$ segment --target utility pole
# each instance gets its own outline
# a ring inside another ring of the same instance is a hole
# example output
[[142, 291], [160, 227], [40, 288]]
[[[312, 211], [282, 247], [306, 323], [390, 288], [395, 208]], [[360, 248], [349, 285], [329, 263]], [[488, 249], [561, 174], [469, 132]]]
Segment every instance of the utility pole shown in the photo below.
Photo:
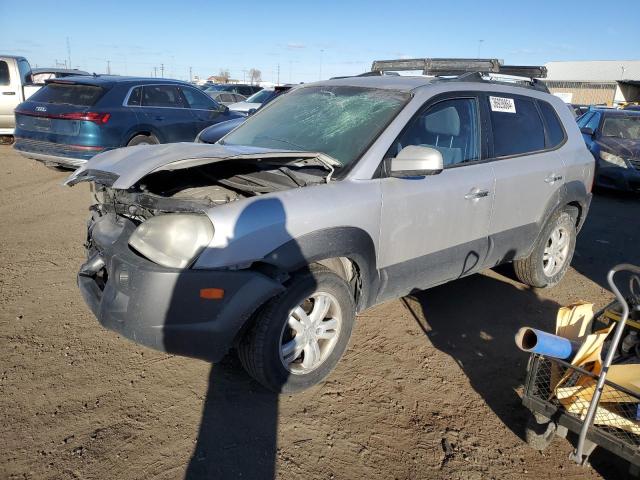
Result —
[[67, 49], [68, 57], [68, 68], [72, 68], [71, 65], [71, 56], [70, 41], [68, 35], [66, 38]]
[[192, 68], [190, 65], [189, 70], [189, 80], [191, 84], [192, 82], [193, 77], [192, 74]]
[[154, 66], [153, 69], [153, 77], [156, 78], [157, 78], [157, 66]]
[[162, 62], [160, 68], [161, 73], [161, 77], [164, 78], [164, 65]]
[[111, 74], [110, 65], [110, 60], [107, 60], [107, 74], [109, 75]]
[[246, 70], [242, 70], [243, 74], [243, 84], [247, 83], [246, 82], [246, 76], [247, 70], [245, 69]]
[[278, 62], [277, 67], [277, 85], [280, 85], [280, 65]]

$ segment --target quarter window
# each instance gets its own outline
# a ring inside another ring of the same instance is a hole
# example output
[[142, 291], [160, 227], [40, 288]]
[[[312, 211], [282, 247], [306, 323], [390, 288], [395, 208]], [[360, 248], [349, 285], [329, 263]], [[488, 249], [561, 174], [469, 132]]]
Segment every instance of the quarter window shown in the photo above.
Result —
[[489, 102], [489, 109], [493, 133], [493, 141], [494, 157], [517, 155], [545, 149], [545, 138], [543, 124], [537, 109], [533, 101], [527, 99], [494, 97], [503, 102]]
[[132, 90], [127, 103], [128, 106], [140, 106], [141, 104], [141, 99], [142, 87], [137, 87]]
[[445, 167], [467, 162], [475, 161], [480, 159], [480, 133], [478, 117], [478, 108], [476, 99], [453, 99], [441, 101], [414, 117], [405, 130], [396, 141], [389, 156], [396, 156], [405, 146], [426, 146], [436, 149], [441, 152]]
[[538, 101], [541, 112], [546, 125], [547, 135], [547, 148], [554, 148], [564, 141], [564, 131], [556, 113], [553, 107], [549, 103], [542, 101]]
[[177, 87], [170, 85], [151, 85], [143, 87], [143, 97], [142, 102], [143, 106], [152, 107], [162, 107], [185, 108], [184, 103]]
[[7, 62], [3, 61], [0, 61], [0, 85], [9, 85], [10, 83], [10, 79], [9, 70]]

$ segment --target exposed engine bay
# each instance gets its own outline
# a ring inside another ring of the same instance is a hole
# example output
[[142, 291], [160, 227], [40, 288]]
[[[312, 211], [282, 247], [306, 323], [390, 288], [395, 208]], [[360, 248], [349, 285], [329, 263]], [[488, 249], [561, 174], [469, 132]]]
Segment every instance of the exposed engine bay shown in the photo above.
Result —
[[96, 203], [93, 208], [105, 212], [113, 212], [140, 221], [162, 212], [201, 211], [219, 205], [250, 197], [278, 191], [315, 185], [327, 182], [333, 169], [314, 158], [295, 158], [237, 159], [200, 164], [195, 166], [182, 166], [172, 169], [168, 166], [159, 171], [148, 174], [127, 190], [110, 188], [107, 181], [101, 181], [99, 174], [91, 176]]

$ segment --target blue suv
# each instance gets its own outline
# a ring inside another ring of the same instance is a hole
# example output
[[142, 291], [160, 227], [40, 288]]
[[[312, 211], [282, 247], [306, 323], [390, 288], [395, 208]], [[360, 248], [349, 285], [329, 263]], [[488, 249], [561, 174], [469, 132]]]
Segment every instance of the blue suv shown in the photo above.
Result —
[[116, 148], [135, 145], [180, 142], [192, 142], [200, 131], [208, 126], [242, 116], [215, 101], [198, 89], [187, 83], [173, 80], [107, 76], [83, 76], [52, 80], [16, 108], [15, 149], [25, 156], [50, 164], [66, 167], [79, 167], [96, 154]]

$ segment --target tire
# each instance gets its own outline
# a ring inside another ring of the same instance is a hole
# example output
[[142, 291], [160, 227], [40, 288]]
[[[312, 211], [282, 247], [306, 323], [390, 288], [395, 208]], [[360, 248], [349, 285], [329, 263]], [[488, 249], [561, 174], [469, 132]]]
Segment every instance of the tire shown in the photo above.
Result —
[[128, 142], [127, 146], [146, 145], [155, 145], [160, 143], [156, 136], [152, 135], [136, 135]]
[[[556, 285], [563, 277], [570, 265], [575, 248], [576, 236], [576, 219], [577, 213], [573, 207], [555, 212], [543, 229], [530, 255], [526, 258], [514, 261], [514, 270], [517, 277], [522, 283], [539, 288], [547, 288]], [[560, 239], [564, 239], [565, 243], [551, 235], [556, 235], [560, 231]], [[547, 258], [558, 259], [550, 269], [550, 263], [554, 261]], [[549, 256], [544, 252], [549, 248], [551, 252]], [[562, 249], [557, 249], [553, 246], [562, 245]], [[563, 259], [560, 266], [559, 258]]]
[[[322, 266], [314, 266], [309, 270], [295, 274], [287, 284], [287, 290], [266, 303], [257, 314], [251, 327], [245, 334], [238, 345], [238, 355], [245, 370], [262, 385], [275, 392], [291, 393], [306, 389], [322, 381], [335, 366], [346, 349], [355, 319], [355, 305], [352, 293], [346, 281], [332, 271]], [[292, 352], [287, 355], [285, 345], [291, 346]], [[323, 307], [329, 305], [326, 314], [322, 315]], [[327, 338], [315, 337], [319, 333]], [[312, 314], [317, 306], [318, 314]], [[299, 313], [301, 308], [307, 317]], [[314, 318], [320, 319], [312, 324]]]
[[525, 438], [528, 445], [536, 450], [541, 451], [545, 450], [549, 446], [553, 439], [557, 428], [555, 423], [547, 419], [547, 421], [540, 424], [532, 414], [528, 420], [525, 429]]

